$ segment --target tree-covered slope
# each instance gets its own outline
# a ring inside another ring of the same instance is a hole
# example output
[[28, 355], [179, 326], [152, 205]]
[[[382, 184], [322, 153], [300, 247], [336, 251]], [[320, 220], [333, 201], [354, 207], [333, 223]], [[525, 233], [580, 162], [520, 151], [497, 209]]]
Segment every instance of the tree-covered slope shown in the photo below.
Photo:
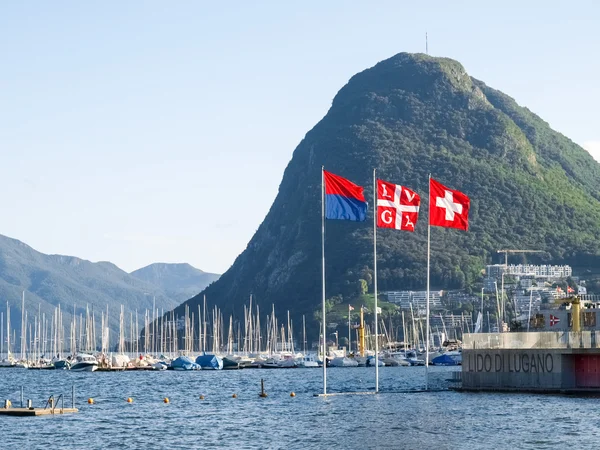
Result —
[[[600, 167], [587, 152], [507, 96], [470, 77], [459, 63], [450, 59], [401, 53], [354, 76], [337, 94], [327, 115], [308, 133], [293, 153], [270, 211], [244, 251], [225, 274], [203, 292], [212, 303], [219, 304], [225, 312], [238, 311], [251, 292], [259, 304], [292, 310], [296, 314], [312, 312], [320, 302], [321, 286], [320, 212], [321, 166], [364, 186], [370, 205], [367, 223], [327, 221], [327, 296], [342, 295], [348, 298], [360, 291], [360, 279], [372, 279], [372, 170], [377, 167], [379, 178], [415, 189], [422, 197], [421, 215], [415, 233], [381, 229], [378, 234], [379, 289], [424, 289], [426, 277], [426, 250], [428, 193], [428, 174], [450, 187], [461, 190], [471, 197], [470, 232], [432, 228], [432, 288], [461, 288], [473, 281], [499, 248], [544, 250], [543, 261], [581, 265], [597, 265], [600, 259]], [[189, 301], [193, 309], [200, 300], [201, 294]]]

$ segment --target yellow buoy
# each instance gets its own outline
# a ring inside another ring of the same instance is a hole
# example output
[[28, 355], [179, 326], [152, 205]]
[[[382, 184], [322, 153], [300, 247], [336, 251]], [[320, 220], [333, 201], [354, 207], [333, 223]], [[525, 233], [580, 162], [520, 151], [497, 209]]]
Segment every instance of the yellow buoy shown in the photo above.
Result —
[[237, 398], [237, 394], [234, 393], [232, 396], [232, 398]]
[[92, 398], [88, 398], [88, 404], [94, 404], [94, 399]]
[[200, 400], [204, 400], [205, 399], [204, 395], [200, 395], [199, 398]]
[[169, 398], [165, 397], [163, 401], [166, 405], [167, 404], [169, 403]]
[[295, 392], [291, 392], [290, 395], [290, 397], [295, 397], [296, 396]]
[[130, 397], [128, 398], [127, 399], [127, 403], [132, 403], [133, 401], [134, 400]]
[[265, 392], [261, 392], [260, 394], [259, 392], [259, 397], [264, 398], [265, 398], [267, 397], [267, 393]]

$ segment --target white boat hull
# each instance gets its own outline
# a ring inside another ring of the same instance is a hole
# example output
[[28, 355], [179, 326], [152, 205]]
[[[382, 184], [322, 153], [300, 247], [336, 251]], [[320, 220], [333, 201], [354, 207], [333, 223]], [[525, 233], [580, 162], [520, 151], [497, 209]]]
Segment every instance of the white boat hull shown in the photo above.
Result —
[[89, 363], [77, 363], [72, 366], [71, 367], [70, 371], [83, 372], [92, 372], [97, 370], [98, 366], [97, 364]]
[[353, 359], [344, 357], [340, 357], [342, 358], [334, 358], [329, 364], [333, 367], [358, 367], [358, 362]]
[[318, 368], [319, 366], [319, 364], [315, 361], [299, 361], [297, 364], [298, 368]]

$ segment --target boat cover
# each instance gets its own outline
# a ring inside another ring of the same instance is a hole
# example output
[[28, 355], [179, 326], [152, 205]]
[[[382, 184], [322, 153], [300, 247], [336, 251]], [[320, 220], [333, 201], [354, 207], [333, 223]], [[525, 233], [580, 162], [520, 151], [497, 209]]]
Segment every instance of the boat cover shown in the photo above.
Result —
[[200, 366], [197, 364], [190, 358], [186, 356], [181, 356], [171, 362], [171, 366], [173, 369], [186, 370], [199, 370]]
[[446, 354], [441, 354], [443, 355], [438, 356], [431, 361], [434, 365], [449, 366], [451, 366], [458, 365], [457, 361], [450, 356]]
[[221, 370], [223, 367], [223, 360], [219, 357], [213, 354], [204, 353], [196, 358], [196, 363], [204, 370]]

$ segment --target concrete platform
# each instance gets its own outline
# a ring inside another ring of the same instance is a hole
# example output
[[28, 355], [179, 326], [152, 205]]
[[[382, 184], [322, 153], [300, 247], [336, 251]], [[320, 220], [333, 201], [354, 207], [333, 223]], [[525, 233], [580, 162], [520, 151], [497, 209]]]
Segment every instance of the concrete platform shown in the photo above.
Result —
[[372, 391], [354, 392], [339, 392], [324, 394], [313, 394], [314, 397], [329, 397], [338, 396], [361, 395], [374, 395], [397, 394], [427, 393], [447, 392], [450, 389], [439, 389], [416, 389], [396, 390], [390, 391], [386, 390], [377, 392]]
[[79, 409], [75, 408], [63, 408], [65, 409], [56, 408], [53, 410], [49, 408], [44, 409], [42, 408], [14, 408], [0, 408], [0, 415], [13, 416], [19, 417], [28, 416], [56, 415], [77, 413]]

